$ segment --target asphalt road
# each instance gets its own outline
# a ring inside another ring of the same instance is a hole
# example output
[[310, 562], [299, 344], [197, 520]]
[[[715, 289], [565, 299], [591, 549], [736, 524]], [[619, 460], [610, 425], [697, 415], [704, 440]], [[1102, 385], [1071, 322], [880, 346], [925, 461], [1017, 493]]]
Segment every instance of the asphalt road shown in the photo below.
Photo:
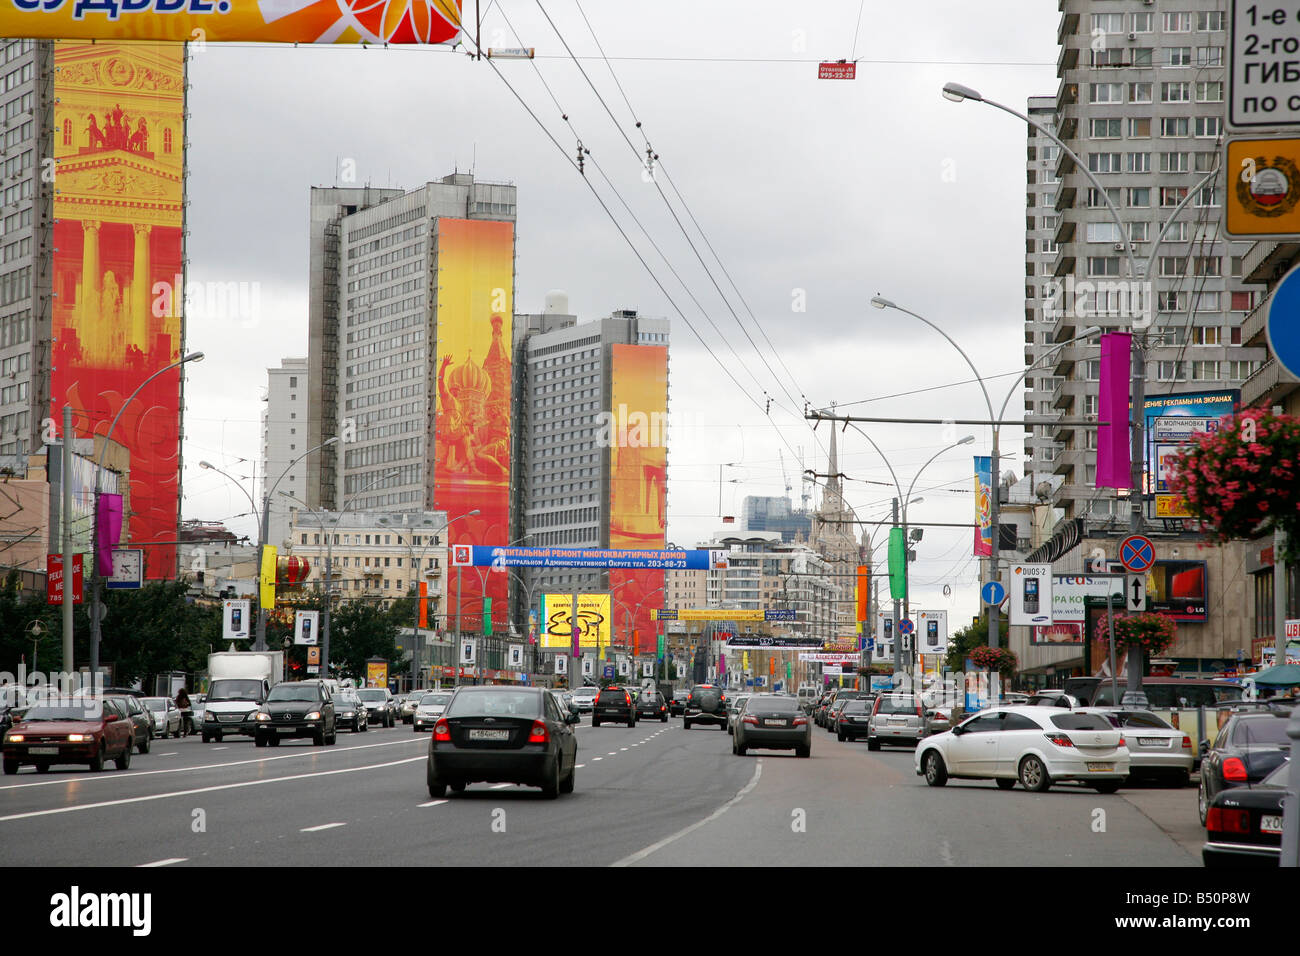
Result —
[[576, 793], [551, 801], [529, 787], [477, 785], [441, 801], [430, 801], [423, 777], [429, 737], [405, 725], [358, 734], [341, 732], [336, 747], [314, 747], [305, 739], [262, 750], [243, 737], [204, 746], [197, 737], [154, 741], [151, 754], [134, 756], [131, 770], [93, 774], [70, 766], [0, 778], [0, 842], [8, 865], [69, 866], [213, 865], [280, 866], [359, 860], [397, 865], [943, 865], [1196, 866], [1200, 861], [1194, 790], [1124, 790], [1111, 797], [1063, 784], [1044, 794], [998, 790], [992, 782], [957, 782], [933, 790], [913, 773], [910, 748], [869, 753], [864, 743], [842, 743], [816, 728], [811, 759], [765, 750], [742, 757], [731, 754], [729, 734], [710, 726], [683, 730], [680, 719], [591, 728], [586, 717], [580, 729]]

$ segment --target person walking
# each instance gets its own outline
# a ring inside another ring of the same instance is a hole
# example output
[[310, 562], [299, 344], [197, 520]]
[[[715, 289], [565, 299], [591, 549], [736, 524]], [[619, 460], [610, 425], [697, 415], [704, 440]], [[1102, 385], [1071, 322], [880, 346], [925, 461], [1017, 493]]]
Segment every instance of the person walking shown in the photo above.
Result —
[[194, 733], [192, 704], [185, 688], [182, 686], [177, 695], [175, 701], [177, 708], [181, 711], [182, 721], [182, 736], [187, 736]]

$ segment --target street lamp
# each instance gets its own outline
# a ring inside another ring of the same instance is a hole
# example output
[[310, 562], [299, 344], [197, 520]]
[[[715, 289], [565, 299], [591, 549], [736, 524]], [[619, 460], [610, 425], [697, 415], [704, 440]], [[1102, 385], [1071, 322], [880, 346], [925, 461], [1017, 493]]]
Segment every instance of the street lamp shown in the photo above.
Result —
[[[205, 354], [201, 351], [195, 351], [154, 372], [141, 383], [122, 404], [105, 433], [95, 471], [94, 506], [92, 544], [93, 557], [92, 564], [92, 594], [90, 611], [91, 623], [90, 658], [90, 672], [92, 683], [98, 671], [101, 636], [101, 621], [99, 595], [101, 579], [99, 572], [99, 502], [101, 493], [101, 478], [109, 441], [124, 411], [148, 384], [160, 376], [187, 363], [203, 361]], [[70, 594], [70, 588], [64, 594]], [[65, 474], [64, 481], [69, 479]]]

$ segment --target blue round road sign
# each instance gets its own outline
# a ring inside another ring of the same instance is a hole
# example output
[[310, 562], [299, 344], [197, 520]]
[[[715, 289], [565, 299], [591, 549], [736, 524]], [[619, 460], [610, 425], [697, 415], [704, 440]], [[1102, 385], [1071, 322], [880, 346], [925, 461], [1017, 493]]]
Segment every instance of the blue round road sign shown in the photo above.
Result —
[[1153, 543], [1149, 538], [1141, 535], [1134, 535], [1126, 538], [1120, 544], [1119, 555], [1122, 565], [1129, 571], [1133, 573], [1142, 573], [1150, 569], [1155, 561], [1155, 555]]
[[906, 636], [912, 634], [914, 629], [914, 623], [909, 619], [904, 619], [899, 622], [897, 629], [899, 633]]
[[981, 597], [985, 604], [992, 605], [1000, 605], [1006, 596], [1005, 588], [1000, 582], [994, 581], [990, 581], [983, 585], [981, 592]]
[[1280, 364], [1293, 376], [1300, 377], [1300, 266], [1291, 269], [1277, 286], [1269, 303], [1266, 325], [1267, 337], [1270, 348]]

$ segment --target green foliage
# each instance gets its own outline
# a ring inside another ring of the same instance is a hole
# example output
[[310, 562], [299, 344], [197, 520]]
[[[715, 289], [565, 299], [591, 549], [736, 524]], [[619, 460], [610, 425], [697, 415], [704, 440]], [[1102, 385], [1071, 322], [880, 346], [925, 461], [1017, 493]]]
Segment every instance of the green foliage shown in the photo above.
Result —
[[330, 657], [333, 668], [338, 675], [360, 680], [365, 678], [365, 662], [367, 658], [380, 657], [388, 659], [390, 677], [402, 673], [410, 666], [401, 660], [396, 644], [399, 625], [391, 610], [384, 610], [372, 602], [353, 601], [336, 608], [332, 613]]
[[[989, 630], [989, 617], [987, 613], [976, 622], [955, 632], [950, 639], [950, 648], [943, 665], [950, 671], [964, 671], [966, 659], [974, 648], [988, 644]], [[1009, 623], [1005, 616], [1000, 616], [1000, 643], [1006, 645]]]

